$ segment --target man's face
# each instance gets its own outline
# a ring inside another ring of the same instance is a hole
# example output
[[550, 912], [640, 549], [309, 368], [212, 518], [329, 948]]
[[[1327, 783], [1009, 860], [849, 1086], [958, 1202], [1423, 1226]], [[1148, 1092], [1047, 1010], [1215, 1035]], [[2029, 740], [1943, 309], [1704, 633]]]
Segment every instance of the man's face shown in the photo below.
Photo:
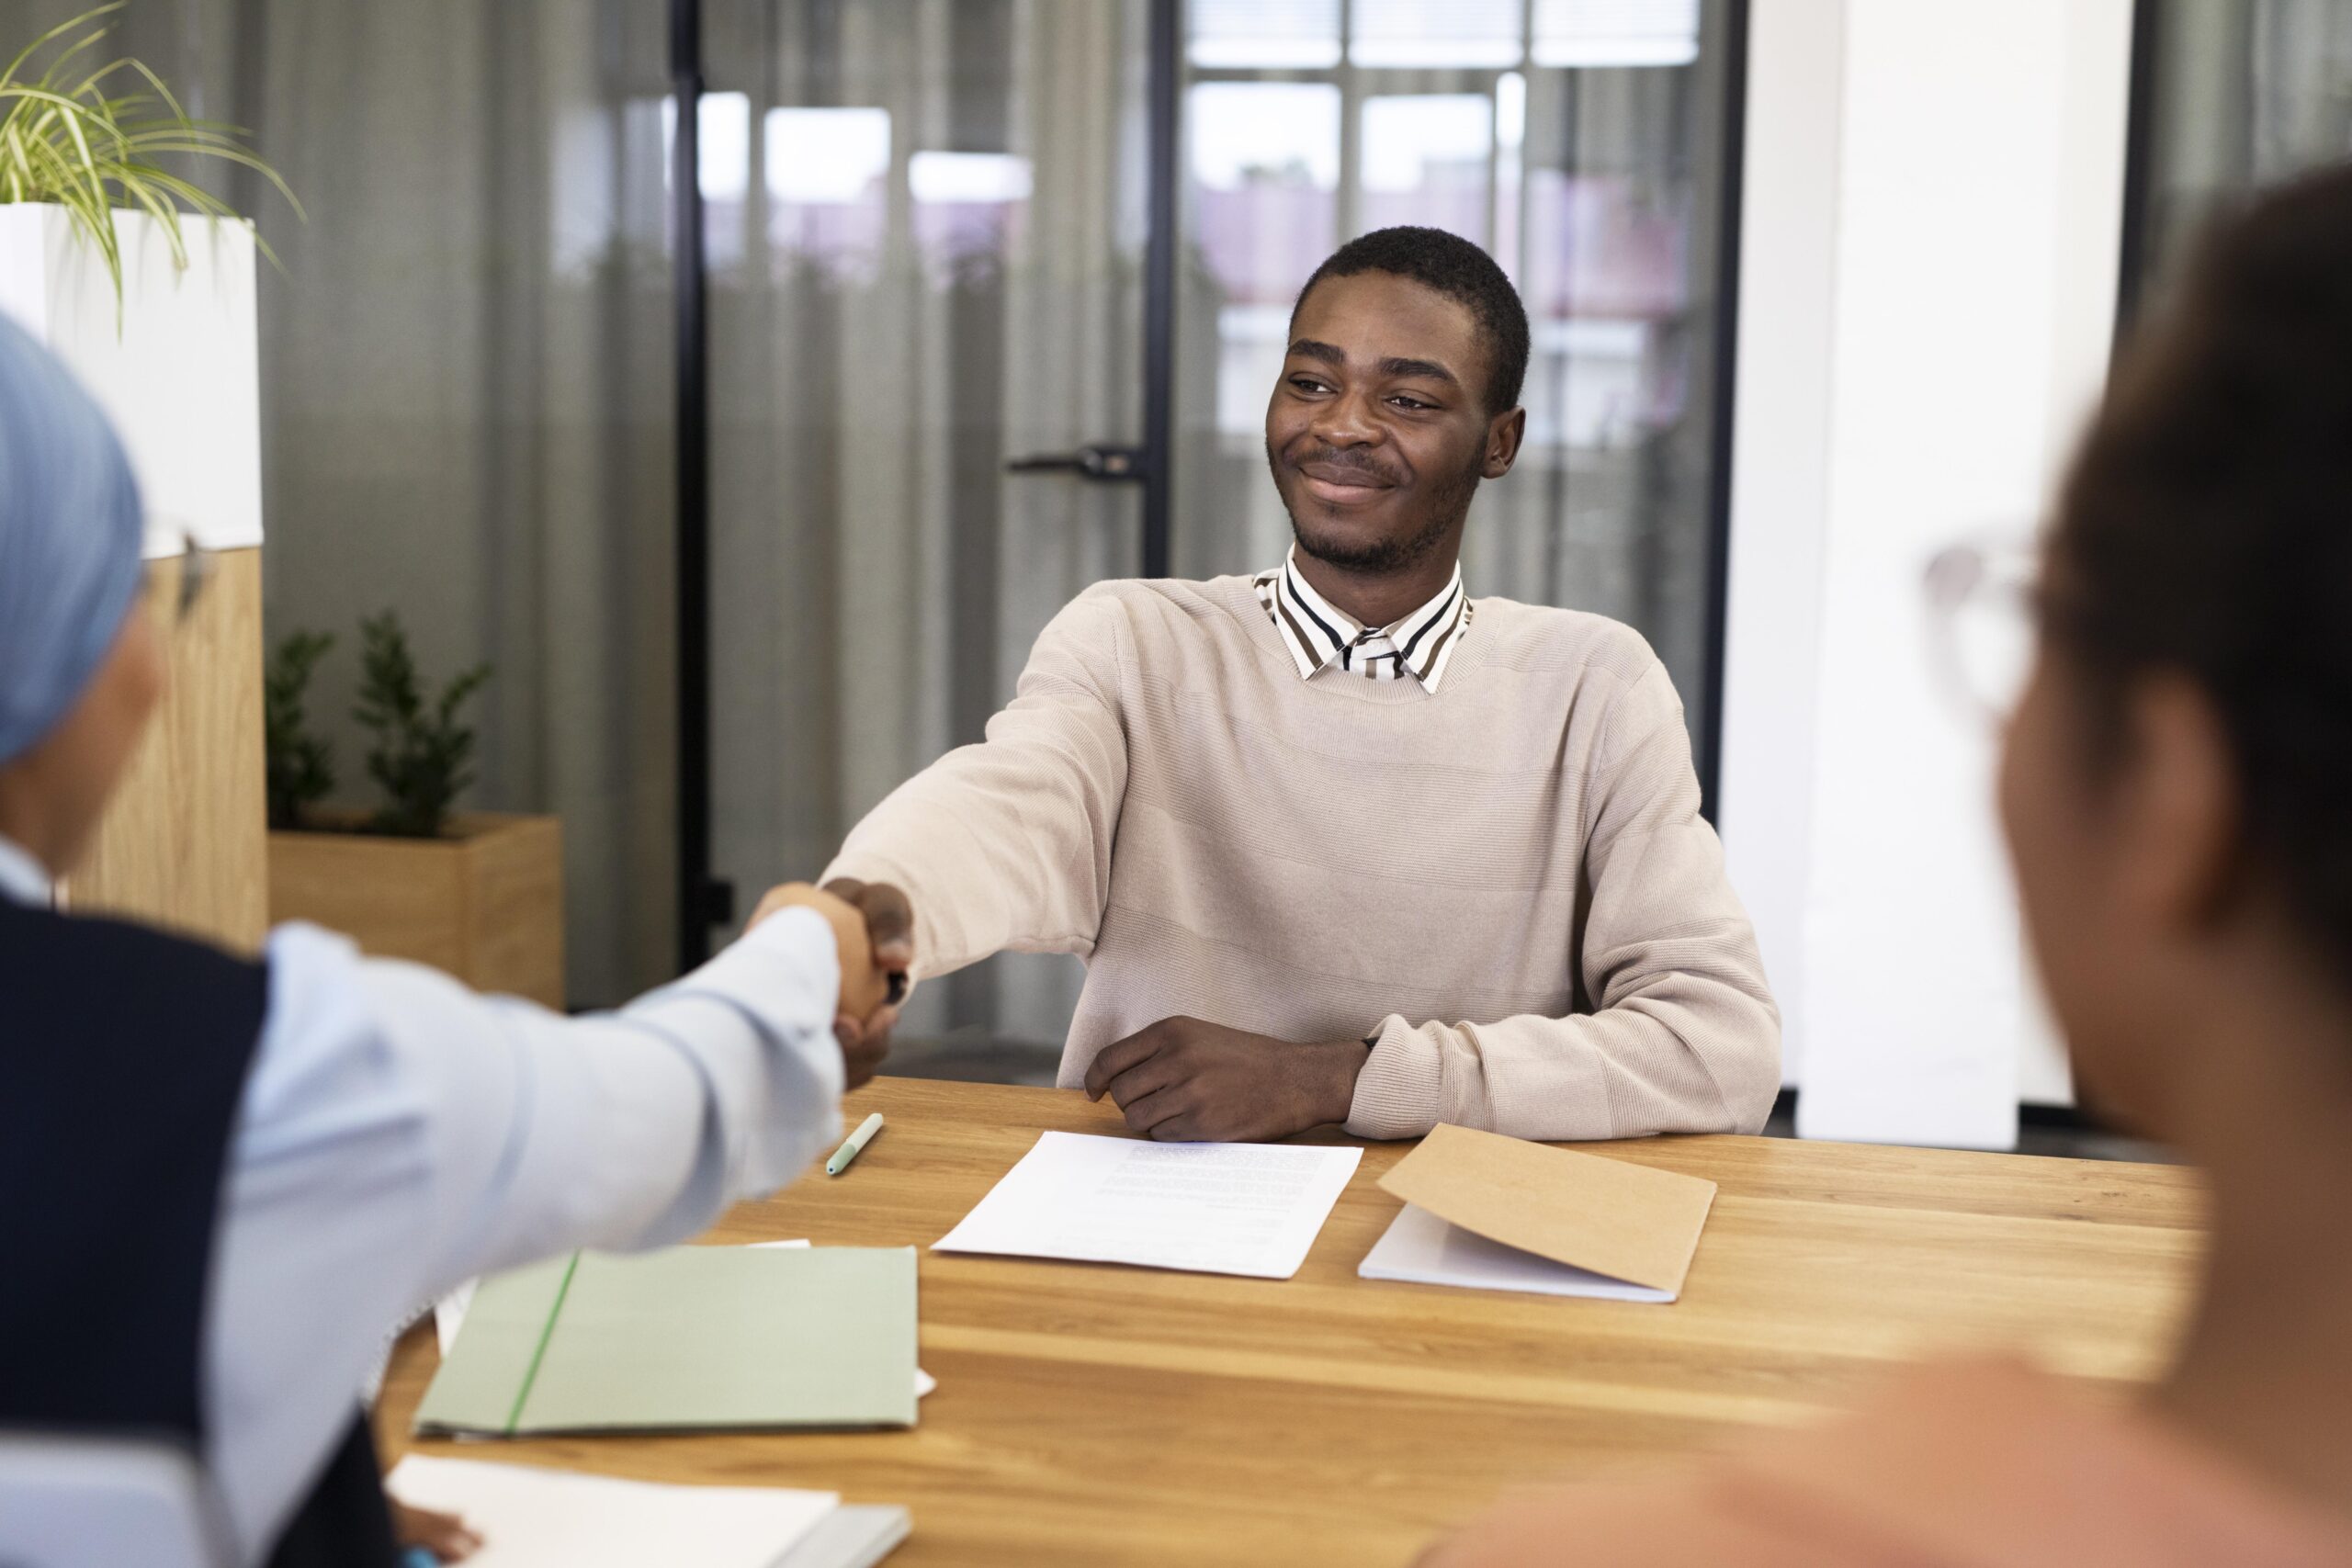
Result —
[[1519, 410], [1490, 417], [1483, 401], [1490, 365], [1474, 315], [1466, 306], [1419, 283], [1385, 272], [1322, 280], [1300, 304], [1292, 325], [1291, 344], [1267, 412], [1266, 441], [1270, 467], [1303, 550], [1337, 567], [1375, 572], [1408, 569], [1458, 532], [1480, 478], [1499, 478], [1514, 460], [1524, 420]]

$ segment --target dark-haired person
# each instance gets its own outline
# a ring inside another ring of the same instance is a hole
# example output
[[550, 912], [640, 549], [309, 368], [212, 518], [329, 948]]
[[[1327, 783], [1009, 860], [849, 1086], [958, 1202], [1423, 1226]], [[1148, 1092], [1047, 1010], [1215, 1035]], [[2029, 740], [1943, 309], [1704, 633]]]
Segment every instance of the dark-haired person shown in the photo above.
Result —
[[1473, 492], [1510, 470], [1522, 437], [1528, 320], [1510, 280], [1477, 246], [1437, 230], [1397, 227], [1352, 241], [1318, 267], [1299, 298], [1266, 417], [1267, 460], [1295, 533], [1288, 560], [1253, 578], [1098, 583], [1054, 618], [984, 742], [952, 752], [889, 796], [853, 831], [829, 874], [897, 884], [911, 897], [923, 968], [936, 975], [1006, 949], [1080, 953], [1089, 969], [1058, 1077], [1118, 1103], [1131, 1127], [1162, 1140], [1265, 1139], [1334, 1122], [1367, 1137], [1413, 1137], [1445, 1121], [1538, 1139], [1596, 1139], [1670, 1131], [1755, 1130], [1781, 1084], [1778, 1024], [1751, 931], [1699, 806], [1680, 705], [1665, 669], [1638, 635], [1607, 618], [1470, 594], [1456, 564]]
[[[50, 353], [0, 320], [0, 1428], [177, 1439], [198, 1459], [240, 1563], [390, 1565], [396, 1547], [357, 1393], [399, 1320], [469, 1276], [582, 1247], [631, 1247], [684, 1239], [737, 1197], [781, 1187], [837, 1134], [842, 1088], [870, 1076], [889, 1021], [883, 971], [904, 962], [883, 893], [856, 889], [859, 906], [805, 886], [773, 893], [755, 929], [708, 965], [611, 1015], [567, 1019], [513, 998], [486, 998], [417, 965], [364, 960], [343, 940], [310, 927], [281, 928], [260, 964], [141, 928], [54, 910], [51, 884], [78, 863], [159, 696], [166, 627], [142, 601], [141, 501], [121, 444], [88, 396]], [[437, 1517], [438, 1538], [463, 1551], [468, 1535]]]
[[2173, 312], [2128, 355], [2074, 465], [2043, 558], [2038, 667], [2007, 731], [2000, 800], [2030, 932], [2078, 1074], [2103, 1104], [2197, 1159], [2211, 1176], [2213, 1235], [2198, 1303], [2172, 1368], [2143, 1399], [2118, 1405], [2012, 1361], [1917, 1369], [1857, 1416], [1675, 1480], [1518, 1505], [1430, 1557], [1444, 1568], [1556, 1563], [1839, 1568], [2018, 1568], [2092, 1563], [2290, 1568], [2352, 1565], [2352, 167], [2276, 193], [2211, 240]]

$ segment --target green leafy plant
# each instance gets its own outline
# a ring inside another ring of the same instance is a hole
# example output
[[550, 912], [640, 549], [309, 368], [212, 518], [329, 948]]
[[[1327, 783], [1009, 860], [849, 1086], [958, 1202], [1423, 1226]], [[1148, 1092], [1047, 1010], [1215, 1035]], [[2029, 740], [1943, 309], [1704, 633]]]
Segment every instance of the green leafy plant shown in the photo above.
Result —
[[[300, 216], [302, 209], [283, 179], [245, 145], [245, 130], [189, 117], [155, 73], [134, 58], [94, 65], [92, 52], [110, 30], [99, 21], [128, 2], [114, 0], [43, 33], [0, 71], [0, 201], [55, 203], [66, 209], [76, 231], [103, 255], [121, 300], [123, 265], [112, 213], [118, 209], [143, 209], [165, 230], [176, 265], [188, 264], [181, 217], [191, 214], [216, 220], [239, 216], [225, 201], [163, 165], [160, 158], [215, 158], [255, 170], [274, 186]], [[258, 249], [276, 265], [276, 254], [256, 236]]]
[[435, 699], [428, 700], [398, 614], [389, 610], [362, 621], [363, 676], [354, 718], [375, 735], [377, 744], [368, 757], [368, 772], [390, 799], [374, 818], [373, 830], [394, 836], [430, 838], [444, 834], [454, 800], [473, 780], [474, 731], [457, 721], [458, 709], [490, 679], [491, 666], [482, 664], [455, 676]]
[[317, 665], [335, 644], [334, 635], [298, 630], [282, 639], [272, 651], [265, 675], [265, 712], [268, 827], [282, 830], [302, 828], [305, 814], [334, 790], [334, 773], [330, 743], [310, 730], [304, 699]]

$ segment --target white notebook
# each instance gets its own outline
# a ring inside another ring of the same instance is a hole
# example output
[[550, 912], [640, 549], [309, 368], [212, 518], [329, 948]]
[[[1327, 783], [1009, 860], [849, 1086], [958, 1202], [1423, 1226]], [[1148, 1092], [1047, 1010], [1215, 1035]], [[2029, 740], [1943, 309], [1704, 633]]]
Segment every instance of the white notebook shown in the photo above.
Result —
[[1675, 1301], [1675, 1292], [1632, 1283], [1555, 1261], [1476, 1235], [1408, 1203], [1358, 1268], [1361, 1278], [1419, 1283], [1660, 1303]]
[[765, 1488], [685, 1486], [628, 1481], [571, 1472], [410, 1455], [386, 1477], [387, 1491], [412, 1506], [456, 1513], [485, 1541], [469, 1568], [642, 1568], [650, 1563], [693, 1563], [698, 1568], [779, 1568], [840, 1505], [836, 1494]]
[[843, 1505], [828, 1515], [781, 1560], [776, 1568], [874, 1568], [910, 1534], [910, 1515], [902, 1506]]
[[1295, 1274], [1362, 1156], [1357, 1148], [1306, 1145], [1166, 1143], [1046, 1131], [1030, 1151], [933, 1249], [1118, 1263], [1174, 1269], [1283, 1279]]

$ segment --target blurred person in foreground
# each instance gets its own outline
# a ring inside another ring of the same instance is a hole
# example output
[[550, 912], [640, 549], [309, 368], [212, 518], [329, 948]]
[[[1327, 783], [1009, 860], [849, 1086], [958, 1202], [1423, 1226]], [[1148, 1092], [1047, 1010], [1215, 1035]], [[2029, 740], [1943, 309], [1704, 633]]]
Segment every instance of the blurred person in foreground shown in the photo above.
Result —
[[2093, 1563], [2307, 1566], [2352, 1562], [2352, 168], [2277, 192], [2211, 237], [2177, 305], [2127, 356], [2074, 465], [2041, 563], [2038, 664], [2007, 732], [1999, 799], [2031, 939], [2079, 1077], [2104, 1107], [2199, 1162], [2211, 1177], [2213, 1242], [2175, 1364], [2139, 1399], [2109, 1401], [2015, 1360], [1916, 1368], [1856, 1416], [1673, 1478], [1625, 1488], [1590, 1488], [1508, 1506], [1429, 1555], [1432, 1568], [1557, 1562], [1985, 1568]]
[[[912, 957], [887, 890], [854, 889], [865, 907], [802, 886], [776, 890], [745, 938], [701, 969], [613, 1014], [567, 1019], [515, 998], [484, 998], [430, 969], [362, 958], [345, 939], [299, 924], [278, 929], [258, 964], [134, 925], [57, 911], [52, 886], [80, 861], [160, 694], [172, 612], [143, 602], [141, 503], [120, 442], [88, 396], [48, 351], [0, 321], [0, 1427], [175, 1438], [199, 1461], [242, 1563], [389, 1565], [398, 1550], [358, 1393], [394, 1325], [468, 1277], [582, 1247], [634, 1248], [685, 1240], [734, 1200], [784, 1186], [839, 1132], [841, 1094], [872, 1075], [891, 1019], [886, 974]], [[403, 1516], [403, 1539], [457, 1557], [476, 1543], [447, 1516]]]

